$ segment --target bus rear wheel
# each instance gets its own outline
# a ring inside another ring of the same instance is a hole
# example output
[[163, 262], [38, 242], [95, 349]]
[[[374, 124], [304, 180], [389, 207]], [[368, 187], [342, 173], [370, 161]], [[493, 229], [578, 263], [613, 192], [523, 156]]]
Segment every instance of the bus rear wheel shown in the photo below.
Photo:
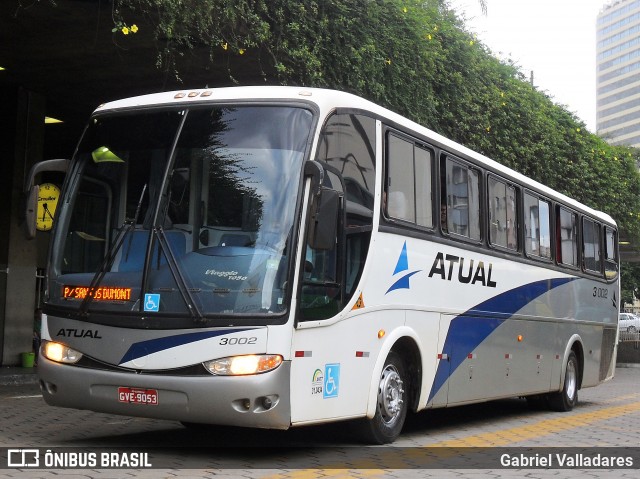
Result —
[[407, 396], [409, 387], [405, 364], [401, 356], [392, 350], [386, 360], [379, 380], [376, 401], [376, 410], [374, 418], [364, 420], [361, 424], [361, 436], [367, 443], [378, 444], [392, 443], [399, 435], [406, 419], [408, 403]]
[[548, 394], [548, 402], [551, 409], [557, 411], [564, 412], [572, 410], [578, 401], [578, 387], [579, 363], [575, 353], [571, 351], [568, 358], [565, 373], [563, 388], [560, 392], [552, 393]]

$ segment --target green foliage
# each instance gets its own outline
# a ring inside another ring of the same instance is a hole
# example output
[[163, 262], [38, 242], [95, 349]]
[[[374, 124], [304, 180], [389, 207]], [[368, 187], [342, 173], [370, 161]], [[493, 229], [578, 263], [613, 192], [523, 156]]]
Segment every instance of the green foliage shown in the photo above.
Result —
[[[628, 237], [640, 242], [640, 177], [636, 167], [640, 155], [636, 149], [612, 146], [586, 130], [585, 125], [563, 107], [530, 85], [516, 66], [498, 60], [466, 30], [462, 21], [449, 8], [444, 0], [115, 0], [115, 20], [125, 24], [142, 19], [153, 28], [160, 45], [158, 63], [165, 68], [177, 68], [176, 59], [190, 49], [205, 46], [213, 59], [247, 54], [266, 83], [275, 83], [335, 88], [356, 93], [402, 114], [504, 164], [614, 217]], [[233, 62], [229, 61], [229, 77], [234, 80]]]
[[623, 263], [621, 269], [621, 295], [620, 308], [622, 311], [625, 305], [633, 305], [634, 300], [640, 300], [640, 264], [636, 263]]

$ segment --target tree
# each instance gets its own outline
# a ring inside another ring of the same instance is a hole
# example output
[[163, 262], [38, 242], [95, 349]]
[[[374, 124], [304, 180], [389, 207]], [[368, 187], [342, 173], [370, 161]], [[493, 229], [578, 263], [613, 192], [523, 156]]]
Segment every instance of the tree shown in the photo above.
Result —
[[[229, 65], [229, 77], [234, 82], [234, 61], [246, 54], [266, 84], [274, 83], [335, 88], [354, 92], [404, 115], [588, 205], [611, 214], [627, 237], [636, 243], [640, 241], [640, 178], [636, 165], [640, 157], [637, 150], [608, 144], [600, 138], [588, 132], [583, 122], [531, 85], [516, 65], [498, 60], [473, 36], [444, 0], [115, 0], [116, 21], [126, 25], [145, 23], [157, 33], [159, 65], [180, 71], [180, 56], [196, 45], [207, 47], [213, 59], [224, 58]], [[478, 0], [486, 10], [487, 1]]]
[[620, 309], [623, 310], [626, 305], [632, 305], [635, 300], [640, 300], [640, 264], [636, 263], [623, 263], [621, 266], [621, 292]]

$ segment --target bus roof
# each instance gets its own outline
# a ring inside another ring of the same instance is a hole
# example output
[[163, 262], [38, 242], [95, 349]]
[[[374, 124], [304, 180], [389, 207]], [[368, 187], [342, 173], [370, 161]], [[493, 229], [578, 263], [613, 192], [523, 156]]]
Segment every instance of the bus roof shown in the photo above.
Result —
[[352, 94], [335, 90], [299, 87], [277, 86], [239, 86], [241, 87], [207, 88], [156, 93], [113, 101], [99, 106], [94, 113], [98, 113], [116, 110], [167, 105], [186, 105], [193, 103], [213, 102], [239, 100], [245, 101], [258, 100], [301, 100], [315, 104], [324, 116], [337, 108], [346, 108], [369, 111], [375, 115], [389, 120], [436, 142], [452, 153], [471, 159], [481, 166], [486, 166], [526, 187], [530, 188], [551, 199], [555, 199], [565, 204], [615, 226], [615, 221], [606, 213], [593, 209], [495, 161], [381, 106]]

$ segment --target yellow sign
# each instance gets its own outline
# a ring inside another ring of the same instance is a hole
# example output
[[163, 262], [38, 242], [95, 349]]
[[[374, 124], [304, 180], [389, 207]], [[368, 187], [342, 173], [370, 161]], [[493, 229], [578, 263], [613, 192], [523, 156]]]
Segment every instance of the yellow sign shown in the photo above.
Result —
[[36, 228], [41, 231], [49, 231], [52, 227], [55, 214], [60, 194], [60, 190], [56, 185], [49, 183], [43, 183], [39, 188], [37, 207]]
[[360, 293], [358, 300], [357, 300], [352, 309], [353, 310], [361, 309], [365, 307], [365, 306], [362, 293]]

